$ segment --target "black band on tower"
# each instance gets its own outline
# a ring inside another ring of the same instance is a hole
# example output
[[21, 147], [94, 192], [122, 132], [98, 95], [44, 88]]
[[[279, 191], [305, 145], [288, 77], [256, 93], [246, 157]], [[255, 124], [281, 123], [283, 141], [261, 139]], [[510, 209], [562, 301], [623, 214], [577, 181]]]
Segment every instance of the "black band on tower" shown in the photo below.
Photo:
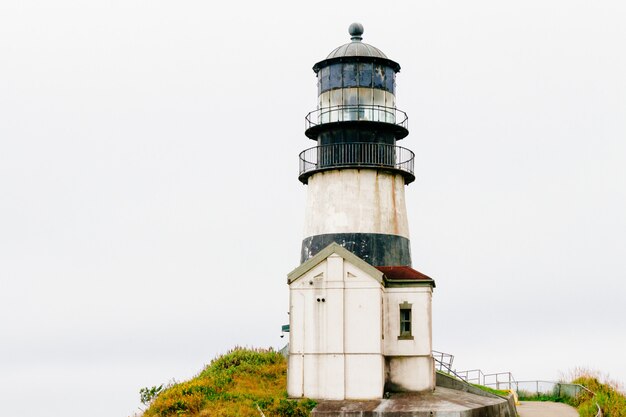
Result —
[[301, 263], [302, 263], [314, 256], [320, 251], [330, 244], [336, 242], [373, 266], [411, 266], [410, 242], [408, 238], [396, 235], [372, 233], [334, 233], [311, 236], [304, 239], [302, 243], [301, 256]]

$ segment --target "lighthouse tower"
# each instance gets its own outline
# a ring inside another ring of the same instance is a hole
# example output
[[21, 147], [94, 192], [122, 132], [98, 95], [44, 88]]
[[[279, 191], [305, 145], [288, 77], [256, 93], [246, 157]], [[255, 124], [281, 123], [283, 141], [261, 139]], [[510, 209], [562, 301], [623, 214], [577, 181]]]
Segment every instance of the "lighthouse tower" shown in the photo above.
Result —
[[306, 136], [316, 144], [300, 154], [299, 180], [306, 185], [308, 193], [300, 265], [288, 275], [290, 294], [290, 331], [288, 381], [288, 396], [335, 400], [380, 398], [388, 391], [428, 391], [434, 389], [435, 381], [431, 342], [431, 302], [434, 280], [412, 268], [404, 186], [414, 181], [414, 153], [396, 143], [408, 135], [408, 116], [396, 108], [396, 76], [401, 66], [372, 45], [362, 42], [363, 26], [355, 22], [349, 28], [350, 42], [335, 49], [323, 60], [314, 65], [318, 88], [318, 108], [306, 116]]
[[363, 26], [355, 22], [350, 27], [351, 42], [336, 48], [323, 60], [314, 65], [318, 86], [318, 108], [306, 116], [306, 136], [317, 144], [300, 154], [300, 181], [308, 185], [308, 198], [306, 210], [304, 238], [302, 243], [301, 262], [306, 261], [333, 241], [375, 266], [411, 266], [409, 235], [403, 187], [416, 179], [413, 173], [414, 153], [396, 143], [408, 135], [408, 119], [406, 114], [396, 108], [396, 77], [401, 65], [389, 59], [379, 49], [362, 42]]

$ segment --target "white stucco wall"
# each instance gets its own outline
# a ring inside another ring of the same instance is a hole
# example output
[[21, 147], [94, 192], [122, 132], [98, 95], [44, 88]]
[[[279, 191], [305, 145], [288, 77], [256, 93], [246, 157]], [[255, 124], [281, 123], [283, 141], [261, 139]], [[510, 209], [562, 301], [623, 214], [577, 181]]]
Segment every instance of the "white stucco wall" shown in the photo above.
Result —
[[[432, 347], [432, 314], [431, 309], [432, 291], [431, 287], [404, 287], [402, 288], [386, 288], [385, 316], [384, 329], [384, 354], [389, 356], [408, 355], [431, 355]], [[400, 319], [399, 306], [404, 302], [412, 304], [412, 329], [413, 340], [399, 340], [400, 330]]]
[[332, 400], [340, 400], [345, 399], [345, 357], [341, 354], [330, 354], [318, 355], [306, 354], [303, 356], [304, 364], [304, 381], [303, 379], [304, 396], [310, 398], [320, 398]]
[[[288, 393], [290, 397], [307, 397], [319, 399], [373, 399], [382, 397], [386, 378], [393, 389], [403, 391], [423, 391], [434, 389], [434, 368], [431, 350], [432, 341], [431, 308], [432, 287], [416, 287], [384, 288], [381, 282], [381, 273], [341, 248], [347, 258], [352, 258], [353, 263], [334, 252], [321, 261], [313, 259], [311, 266], [290, 282], [290, 343], [288, 381]], [[400, 303], [411, 303], [412, 311], [412, 340], [397, 339], [400, 333]]]
[[354, 399], [381, 398], [384, 386], [384, 359], [382, 355], [382, 331], [383, 325], [381, 317], [383, 290], [381, 283], [338, 255], [333, 254], [290, 284], [290, 344], [288, 382], [288, 393], [290, 397], [303, 397], [333, 399]]
[[345, 386], [345, 399], [371, 399], [382, 398], [384, 391], [385, 377], [384, 373], [385, 367], [384, 357], [380, 354], [376, 355], [360, 354], [350, 354], [346, 356], [346, 364], [345, 373], [346, 377]]
[[377, 233], [397, 235], [409, 238], [408, 224], [406, 211], [404, 178], [400, 175], [369, 169], [345, 169], [325, 171], [311, 176], [308, 181], [305, 217], [304, 237], [332, 233]]
[[[435, 384], [432, 354], [432, 311], [431, 307], [432, 287], [404, 287], [402, 288], [386, 288], [384, 327], [384, 354], [387, 359], [389, 382], [394, 390], [407, 391], [424, 391], [434, 389]], [[411, 324], [412, 340], [399, 339], [400, 331], [400, 305], [405, 302], [411, 304], [412, 311]]]

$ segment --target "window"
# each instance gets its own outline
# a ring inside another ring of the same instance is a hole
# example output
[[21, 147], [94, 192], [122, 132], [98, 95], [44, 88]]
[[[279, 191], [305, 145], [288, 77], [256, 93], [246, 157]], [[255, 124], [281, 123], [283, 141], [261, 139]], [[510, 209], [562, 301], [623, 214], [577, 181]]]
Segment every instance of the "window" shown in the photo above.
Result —
[[335, 64], [330, 66], [330, 80], [329, 87], [330, 89], [337, 88], [341, 88], [342, 86], [342, 69], [343, 69], [341, 64]]
[[384, 66], [380, 64], [376, 64], [375, 66], [374, 64], [373, 79], [373, 87], [375, 88], [384, 89], [385, 85], [385, 66]]
[[385, 90], [390, 92], [395, 95], [395, 90], [394, 86], [395, 82], [395, 73], [391, 68], [387, 67], [386, 67], [385, 88]]
[[320, 71], [318, 77], [319, 75], [319, 83], [320, 93], [328, 90], [329, 89], [330, 79], [330, 68], [328, 67], [323, 67]]
[[362, 87], [372, 87], [372, 79], [373, 63], [358, 63], [358, 85]]
[[343, 66], [343, 88], [350, 87], [357, 87], [357, 65], [354, 63], [344, 63]]
[[398, 338], [400, 340], [413, 340], [414, 338], [412, 334], [412, 304], [410, 304], [405, 301], [400, 306], [400, 332]]

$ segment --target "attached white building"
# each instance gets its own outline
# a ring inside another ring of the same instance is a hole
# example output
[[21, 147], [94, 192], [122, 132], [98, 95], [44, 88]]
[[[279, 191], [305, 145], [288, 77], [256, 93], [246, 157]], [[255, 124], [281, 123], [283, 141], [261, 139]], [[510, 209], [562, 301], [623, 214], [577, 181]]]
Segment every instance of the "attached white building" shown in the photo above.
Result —
[[287, 275], [290, 291], [290, 336], [288, 386], [288, 396], [327, 399], [381, 399], [386, 391], [420, 391], [433, 390], [435, 386], [434, 367], [432, 355], [431, 300], [434, 280], [408, 267], [374, 267], [336, 243], [332, 243]]

